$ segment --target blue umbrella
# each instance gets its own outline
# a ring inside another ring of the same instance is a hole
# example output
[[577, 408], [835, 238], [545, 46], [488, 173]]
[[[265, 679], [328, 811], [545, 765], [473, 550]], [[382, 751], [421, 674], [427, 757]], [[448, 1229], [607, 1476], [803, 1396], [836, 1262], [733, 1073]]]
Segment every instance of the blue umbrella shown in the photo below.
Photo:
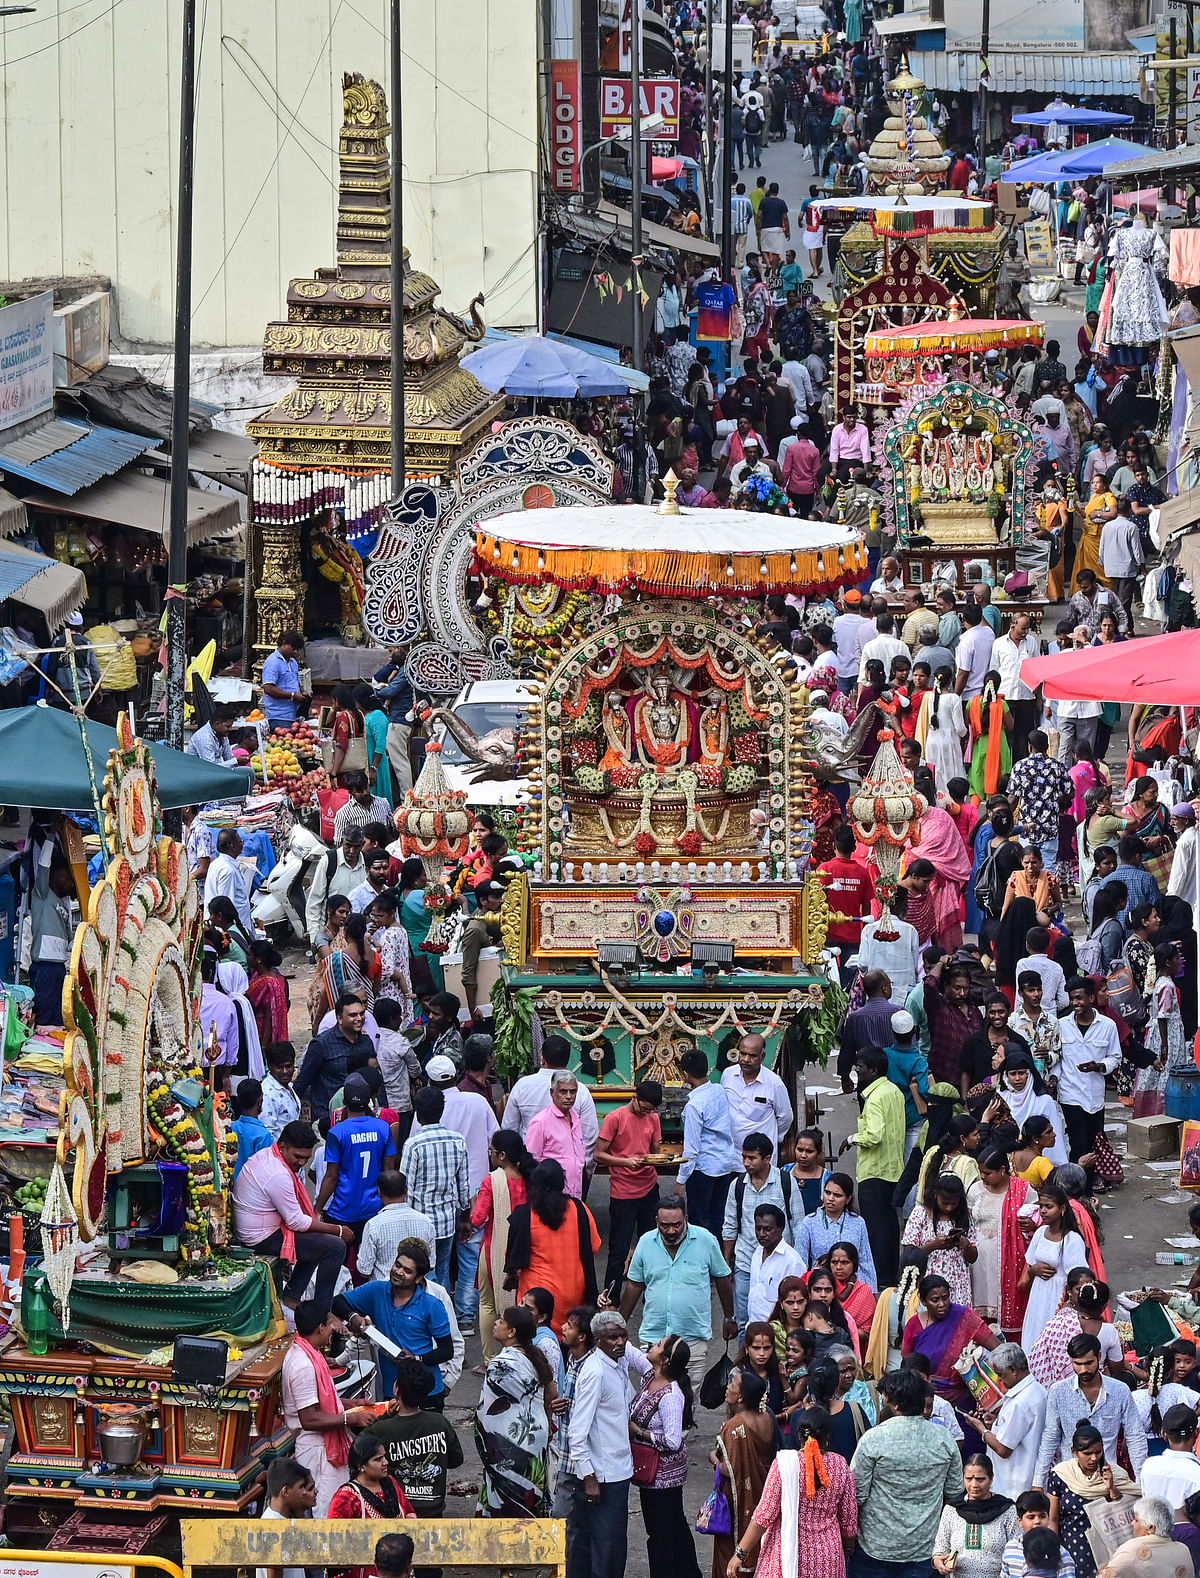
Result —
[[1053, 124], [1095, 126], [1130, 124], [1134, 120], [1131, 115], [1072, 106], [1057, 98], [1041, 111], [1011, 116], [1015, 123], [1033, 125], [1049, 125]]
[[488, 391], [534, 398], [594, 397], [625, 394], [631, 388], [622, 368], [563, 343], [538, 336], [527, 336], [487, 344], [462, 360], [461, 366], [475, 376]]
[[1084, 177], [1100, 173], [1111, 163], [1138, 156], [1146, 152], [1144, 146], [1116, 137], [1108, 137], [1096, 142], [1054, 154], [1038, 154], [1013, 166], [1000, 177], [1005, 182], [1046, 182], [1074, 176]]

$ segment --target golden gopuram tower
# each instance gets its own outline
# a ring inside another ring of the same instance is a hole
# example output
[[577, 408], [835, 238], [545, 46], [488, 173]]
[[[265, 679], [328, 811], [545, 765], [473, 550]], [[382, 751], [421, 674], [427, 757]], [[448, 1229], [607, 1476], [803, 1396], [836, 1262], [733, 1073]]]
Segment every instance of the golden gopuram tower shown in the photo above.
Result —
[[[344, 122], [339, 137], [340, 176], [335, 266], [289, 283], [286, 321], [268, 324], [263, 345], [264, 372], [294, 380], [294, 386], [270, 411], [246, 425], [260, 449], [254, 467], [252, 556], [256, 610], [255, 654], [260, 658], [289, 627], [304, 629], [305, 546], [310, 522], [338, 513], [349, 544], [373, 533], [393, 492], [391, 484], [390, 179], [388, 105], [381, 85], [356, 73], [343, 77]], [[461, 354], [483, 338], [482, 296], [471, 303], [469, 321], [436, 305], [440, 287], [430, 276], [413, 269], [404, 250], [404, 369], [407, 479], [449, 477], [460, 455], [502, 410], [504, 404], [459, 365]]]

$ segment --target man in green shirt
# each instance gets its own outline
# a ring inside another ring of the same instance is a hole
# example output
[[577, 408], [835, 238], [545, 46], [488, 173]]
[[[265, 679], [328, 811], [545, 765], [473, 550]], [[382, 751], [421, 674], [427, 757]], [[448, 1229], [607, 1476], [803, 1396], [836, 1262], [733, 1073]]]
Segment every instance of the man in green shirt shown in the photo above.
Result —
[[857, 1179], [860, 1212], [863, 1217], [881, 1287], [890, 1286], [897, 1276], [900, 1232], [892, 1195], [904, 1169], [905, 1097], [888, 1077], [889, 1067], [887, 1052], [877, 1048], [864, 1048], [854, 1064], [862, 1111], [857, 1130], [843, 1142], [840, 1153], [852, 1145], [858, 1148]]
[[854, 1566], [861, 1578], [912, 1578], [927, 1574], [943, 1506], [962, 1499], [963, 1469], [957, 1445], [947, 1429], [923, 1417], [927, 1388], [924, 1377], [910, 1370], [887, 1373], [880, 1382], [881, 1404], [879, 1424], [862, 1436], [851, 1462], [859, 1507], [858, 1547]]

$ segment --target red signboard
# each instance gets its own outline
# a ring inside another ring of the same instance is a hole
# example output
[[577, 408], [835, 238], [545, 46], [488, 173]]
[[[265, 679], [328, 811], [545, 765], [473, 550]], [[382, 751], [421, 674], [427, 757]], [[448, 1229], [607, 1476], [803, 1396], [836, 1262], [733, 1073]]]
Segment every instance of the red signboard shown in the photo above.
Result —
[[[678, 140], [680, 111], [680, 83], [677, 79], [655, 78], [642, 78], [640, 85], [641, 114], [643, 119], [653, 115], [662, 115], [665, 124], [651, 133], [654, 141], [674, 142]], [[617, 136], [618, 129], [627, 127], [630, 121], [631, 87], [628, 78], [601, 78], [600, 134], [603, 139]]]
[[580, 189], [580, 158], [582, 151], [580, 65], [578, 61], [563, 59], [551, 61], [551, 149], [553, 190], [558, 193], [574, 193]]

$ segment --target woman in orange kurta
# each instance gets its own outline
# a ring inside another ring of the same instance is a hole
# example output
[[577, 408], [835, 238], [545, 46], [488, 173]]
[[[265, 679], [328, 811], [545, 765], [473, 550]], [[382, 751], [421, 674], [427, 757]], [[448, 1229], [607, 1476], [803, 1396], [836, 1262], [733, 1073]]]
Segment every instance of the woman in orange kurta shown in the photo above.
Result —
[[567, 1195], [564, 1170], [558, 1162], [546, 1159], [535, 1166], [527, 1184], [527, 1203], [516, 1207], [510, 1216], [505, 1267], [505, 1287], [515, 1291], [517, 1303], [531, 1287], [544, 1287], [556, 1300], [551, 1327], [560, 1338], [566, 1316], [574, 1306], [596, 1303], [598, 1291], [594, 1258], [602, 1243], [594, 1220], [584, 1203]]

